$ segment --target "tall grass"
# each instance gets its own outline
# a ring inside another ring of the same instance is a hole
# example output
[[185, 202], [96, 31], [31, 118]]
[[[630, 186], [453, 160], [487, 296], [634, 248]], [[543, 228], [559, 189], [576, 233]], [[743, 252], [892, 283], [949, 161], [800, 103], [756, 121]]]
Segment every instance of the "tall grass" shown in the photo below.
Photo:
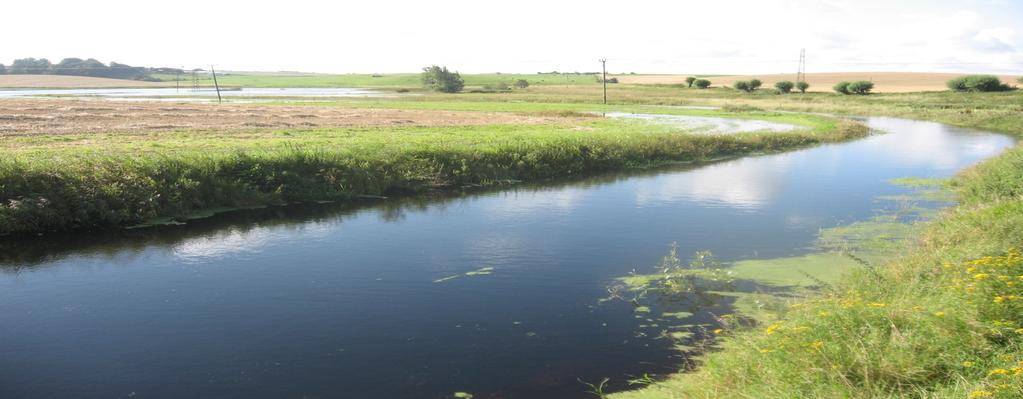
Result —
[[1023, 398], [1023, 255], [1019, 252], [1023, 242], [1023, 148], [1017, 147], [960, 175], [953, 185], [962, 203], [931, 224], [915, 247], [880, 267], [853, 273], [829, 292], [813, 299], [795, 302], [773, 323], [754, 328], [724, 327], [718, 351], [707, 354], [693, 373], [679, 374], [638, 391], [615, 394], [613, 398], [678, 398], [703, 397], [754, 398], [883, 398], [906, 397], [931, 398]]
[[864, 126], [847, 122], [827, 122], [812, 130], [784, 133], [713, 136], [681, 133], [640, 124], [599, 120], [579, 126], [526, 125], [449, 128], [345, 129], [287, 133], [251, 140], [230, 135], [207, 137], [205, 132], [171, 134], [154, 138], [88, 137], [90, 143], [51, 150], [38, 143], [22, 142], [24, 148], [8, 150], [16, 156], [0, 161], [0, 234], [17, 234], [133, 225], [160, 218], [181, 217], [207, 209], [322, 200], [349, 200], [360, 196], [401, 195], [473, 185], [485, 185], [512, 180], [537, 180], [677, 162], [696, 162], [717, 157], [782, 150], [824, 142], [849, 139], [867, 134]]

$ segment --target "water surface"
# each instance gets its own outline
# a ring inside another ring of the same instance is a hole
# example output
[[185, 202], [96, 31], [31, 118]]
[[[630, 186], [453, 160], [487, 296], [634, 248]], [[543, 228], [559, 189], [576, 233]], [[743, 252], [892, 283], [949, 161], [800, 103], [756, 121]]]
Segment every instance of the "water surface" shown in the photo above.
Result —
[[[294, 206], [228, 214], [186, 225], [69, 237], [42, 237], [4, 245], [0, 261], [0, 393], [1, 398], [446, 398], [456, 391], [473, 392], [477, 398], [586, 398], [578, 379], [594, 382], [608, 376], [619, 390], [628, 376], [669, 373], [682, 362], [667, 340], [642, 335], [631, 306], [623, 302], [598, 303], [610, 281], [635, 269], [648, 271], [676, 240], [683, 255], [708, 248], [725, 261], [798, 255], [810, 250], [819, 229], [866, 219], [887, 204], [874, 198], [908, 191], [886, 181], [898, 177], [946, 177], [1013, 144], [1009, 138], [921, 122], [876, 118], [868, 123], [890, 134], [781, 154], [750, 157], [702, 166], [600, 176], [576, 181], [523, 186], [443, 198], [382, 201], [354, 207], [323, 205]], [[699, 310], [691, 322], [709, 322], [708, 311], [723, 313], [723, 304]], [[484, 267], [494, 268], [491, 274], [464, 275]]]
[[[199, 90], [193, 90], [189, 87], [172, 88], [111, 88], [89, 89], [0, 89], [0, 98], [53, 96], [70, 97], [100, 97], [108, 99], [127, 99], [150, 100], [157, 99], [162, 97], [212, 99], [217, 98], [217, 91], [212, 88], [203, 88]], [[362, 89], [346, 88], [225, 88], [220, 91], [221, 97], [230, 98], [287, 97], [376, 97], [386, 95], [377, 91]]]

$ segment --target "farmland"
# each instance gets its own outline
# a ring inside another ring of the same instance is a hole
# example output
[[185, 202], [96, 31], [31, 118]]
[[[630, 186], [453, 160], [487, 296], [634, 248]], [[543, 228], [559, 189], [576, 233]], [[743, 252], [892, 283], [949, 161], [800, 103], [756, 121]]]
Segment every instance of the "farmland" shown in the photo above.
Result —
[[[528, 197], [523, 182], [541, 185], [535, 192], [558, 194], [534, 209], [523, 199], [480, 210], [437, 235], [447, 219], [435, 219], [418, 240], [474, 239], [494, 229], [488, 212], [505, 212], [502, 227], [522, 218], [542, 227], [530, 234], [548, 237], [552, 220], [576, 206], [573, 195], [610, 184], [612, 194], [634, 189], [631, 177], [600, 177], [610, 172], [652, 176], [635, 204], [620, 205], [614, 197], [589, 198], [584, 204], [614, 203], [597, 218], [571, 220], [586, 227], [585, 238], [606, 230], [626, 241], [637, 231], [656, 230], [657, 220], [685, 214], [677, 223], [698, 223], [721, 208], [736, 209], [735, 224], [712, 221], [688, 237], [695, 242], [717, 235], [776, 245], [803, 245], [779, 239], [806, 221], [788, 217], [784, 228], [751, 235], [742, 221], [772, 210], [759, 208], [772, 191], [789, 184], [809, 190], [822, 184], [812, 173], [829, 168], [799, 161], [813, 153], [829, 162], [884, 153], [840, 151], [884, 136], [842, 116], [889, 116], [1022, 136], [1023, 95], [1018, 91], [996, 93], [900, 92], [934, 83], [878, 82], [879, 94], [852, 96], [821, 92], [783, 95], [764, 90], [747, 94], [724, 88], [688, 89], [671, 80], [611, 84], [608, 105], [600, 104], [601, 87], [588, 75], [511, 75], [465, 75], [468, 93], [444, 94], [421, 90], [417, 75], [226, 75], [220, 84], [253, 87], [364, 87], [411, 90], [408, 96], [337, 99], [255, 98], [216, 104], [170, 99], [148, 102], [83, 99], [3, 99], [0, 114], [0, 195], [3, 232], [14, 236], [62, 231], [118, 231], [125, 226], [176, 224], [230, 209], [329, 202], [345, 204], [384, 197], [420, 200], [437, 194], [467, 196], [440, 214], [472, 206], [474, 195]], [[734, 262], [746, 253], [725, 251], [726, 264], [695, 271], [700, 279], [711, 279], [723, 270], [772, 290], [797, 285], [796, 295], [736, 295], [729, 317], [701, 319], [696, 329], [683, 311], [654, 319], [646, 302], [608, 320], [634, 320], [669, 331], [662, 340], [677, 339], [687, 362], [670, 366], [678, 372], [638, 378], [628, 385], [620, 374], [611, 381], [616, 398], [771, 397], [963, 397], [980, 391], [1008, 398], [1023, 392], [1017, 372], [1023, 351], [1019, 343], [1018, 286], [1003, 284], [1019, 273], [1018, 243], [1023, 242], [1021, 152], [1018, 146], [951, 179], [933, 184], [958, 204], [911, 227], [853, 224], [821, 235], [868, 234], [862, 241], [885, 242], [885, 253], [867, 253], [868, 268], [841, 250]], [[422, 279], [426, 290], [445, 284], [470, 299], [482, 296], [471, 283], [490, 284], [487, 291], [531, 302], [519, 283], [485, 279], [550, 257], [568, 265], [576, 256], [599, 268], [603, 258], [569, 246], [571, 257], [546, 254], [496, 266], [477, 264], [451, 272], [443, 260], [422, 277], [404, 268], [400, 274], [365, 279], [376, 285], [391, 278], [413, 286], [406, 273]], [[690, 127], [604, 117], [610, 113], [749, 120], [794, 125], [794, 131], [732, 134]], [[914, 146], [932, 150], [927, 141], [894, 141], [910, 157], [892, 164], [944, 165], [942, 157], [962, 162], [998, 144], [970, 131], [941, 131], [964, 141], [920, 158]], [[840, 206], [863, 202], [857, 187], [875, 187], [869, 176], [829, 182], [822, 190], [792, 195], [806, 209], [815, 203], [804, 199], [844, 189], [827, 211], [856, 213]], [[543, 313], [528, 330], [514, 330], [502, 339], [523, 339], [550, 352], [572, 344], [578, 329], [544, 334]], [[664, 198], [664, 214], [628, 213], [648, 224], [600, 224], [604, 217], [651, 208], [650, 198]], [[644, 275], [620, 264], [612, 281], [648, 283], [691, 275]], [[571, 378], [540, 376], [539, 380], [577, 393], [587, 388]], [[528, 78], [529, 88], [472, 92], [479, 87]], [[450, 336], [468, 321], [445, 320], [432, 340]], [[356, 218], [346, 229], [387, 229], [389, 225]], [[500, 239], [483, 243], [496, 253], [524, 238]], [[709, 184], [680, 195], [672, 190], [699, 180], [701, 170]], [[522, 320], [502, 320], [475, 331], [520, 327]], [[783, 169], [793, 178], [782, 185], [761, 175]], [[399, 252], [389, 239], [362, 244]], [[407, 217], [401, 212], [382, 212], [388, 224]], [[420, 247], [408, 263], [431, 262]], [[452, 346], [474, 356], [481, 346]], [[359, 301], [359, 307], [374, 307], [389, 300]], [[692, 197], [698, 205], [690, 214], [682, 204]], [[627, 331], [630, 340], [649, 344], [637, 332]], [[696, 292], [682, 291], [673, 299], [685, 301]], [[924, 130], [928, 123], [907, 121], [905, 125]], [[739, 77], [709, 77], [726, 85]], [[876, 160], [860, 160], [864, 175]], [[583, 330], [614, 328], [591, 322]], [[332, 260], [339, 253], [328, 251], [316, 255]], [[900, 232], [898, 243], [887, 240], [892, 231]], [[567, 305], [529, 302], [538, 308]], [[439, 383], [415, 381], [417, 389]], [[481, 231], [467, 227], [484, 220]], [[498, 391], [482, 385], [473, 392]]]

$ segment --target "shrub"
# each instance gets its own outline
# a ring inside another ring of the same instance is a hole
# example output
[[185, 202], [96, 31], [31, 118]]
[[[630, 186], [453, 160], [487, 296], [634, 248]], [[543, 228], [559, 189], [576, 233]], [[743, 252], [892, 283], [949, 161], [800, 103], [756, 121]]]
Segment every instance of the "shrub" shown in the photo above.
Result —
[[524, 89], [529, 87], [529, 83], [527, 80], [523, 79], [519, 79], [514, 82], [515, 87], [516, 87], [520, 89]]
[[803, 81], [800, 81], [796, 83], [796, 87], [801, 93], [805, 93], [806, 91], [810, 86], [807, 82]]
[[833, 90], [838, 93], [843, 94], [850, 94], [849, 89], [849, 85], [852, 83], [845, 81], [843, 81], [838, 83], [833, 86]]
[[690, 76], [685, 79], [685, 81], [690, 89], [691, 88], [692, 88], [694, 84], [697, 79], [694, 77]]
[[704, 89], [708, 88], [711, 84], [711, 81], [706, 79], [697, 79], [694, 83], [695, 86], [700, 89]]
[[464, 87], [464, 82], [458, 72], [451, 72], [445, 67], [434, 66], [423, 68], [422, 81], [426, 88], [446, 93], [453, 93], [461, 91]]
[[784, 94], [790, 93], [795, 86], [794, 82], [788, 81], [780, 81], [775, 84], [775, 88], [776, 88], [782, 93], [786, 93]]
[[494, 91], [510, 91], [511, 87], [507, 83], [503, 82], [499, 82], [491, 84], [483, 85], [483, 90]]
[[750, 92], [751, 91], [755, 91], [761, 87], [763, 82], [758, 79], [753, 79], [749, 81]]
[[733, 86], [734, 89], [742, 91], [749, 92], [751, 91], [748, 81], [736, 81]]
[[988, 92], [1004, 91], [1011, 90], [1011, 87], [1001, 82], [998, 77], [991, 75], [970, 75], [956, 78], [947, 82], [947, 86], [952, 90], [957, 91]]
[[864, 95], [869, 94], [874, 87], [874, 83], [867, 81], [857, 81], [849, 84], [847, 88], [849, 92], [860, 95]]

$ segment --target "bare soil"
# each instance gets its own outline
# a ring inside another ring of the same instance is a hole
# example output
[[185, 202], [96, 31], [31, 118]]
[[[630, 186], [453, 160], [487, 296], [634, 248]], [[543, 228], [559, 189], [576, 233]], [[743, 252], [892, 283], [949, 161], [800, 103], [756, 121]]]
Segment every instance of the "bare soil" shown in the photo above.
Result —
[[244, 104], [171, 103], [163, 102], [122, 102], [95, 100], [6, 99], [0, 101], [0, 137], [39, 135], [61, 135], [95, 133], [140, 133], [162, 131], [201, 130], [256, 130], [402, 126], [466, 126], [496, 124], [538, 124], [571, 121], [582, 117], [574, 117], [488, 112], [383, 109], [364, 109], [317, 106], [291, 106]]

